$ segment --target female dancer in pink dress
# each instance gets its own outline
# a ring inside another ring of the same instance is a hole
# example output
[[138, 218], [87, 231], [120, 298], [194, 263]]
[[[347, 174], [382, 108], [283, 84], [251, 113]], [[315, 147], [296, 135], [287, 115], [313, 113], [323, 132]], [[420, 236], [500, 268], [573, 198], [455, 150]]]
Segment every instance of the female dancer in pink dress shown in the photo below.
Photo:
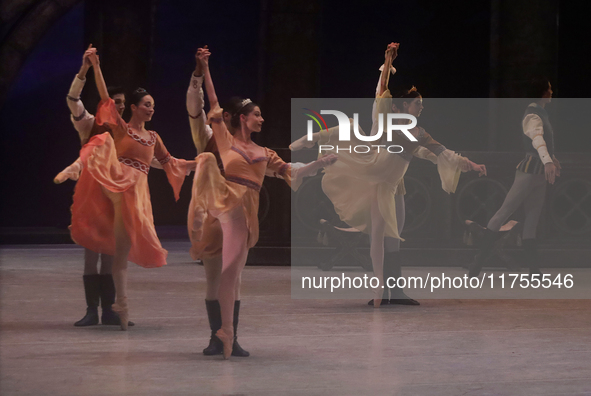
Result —
[[319, 169], [336, 161], [336, 156], [328, 156], [299, 168], [296, 177], [294, 169], [286, 163], [272, 150], [256, 145], [251, 139], [251, 133], [260, 131], [264, 121], [259, 107], [247, 98], [242, 102], [239, 109], [232, 117], [232, 125], [235, 130], [232, 136], [223, 121], [222, 110], [219, 106], [208, 64], [210, 54], [207, 49], [202, 49], [199, 54], [205, 78], [205, 84], [211, 109], [207, 120], [212, 122], [212, 129], [223, 164], [225, 175], [225, 179], [221, 174], [214, 154], [206, 152], [198, 156], [188, 221], [189, 232], [192, 243], [191, 254], [193, 258], [205, 259], [204, 263], [215, 263], [217, 260], [207, 260], [221, 256], [221, 276], [219, 290], [219, 302], [221, 307], [222, 325], [216, 334], [223, 344], [223, 355], [226, 360], [231, 354], [234, 340], [233, 325], [233, 318], [236, 290], [241, 273], [245, 265], [249, 249], [255, 245], [258, 240], [258, 216], [259, 192], [266, 173], [269, 170], [282, 176], [295, 190], [302, 177], [315, 174]]
[[109, 98], [105, 82], [103, 78], [96, 49], [90, 48], [89, 58], [93, 66], [97, 86], [101, 99], [96, 114], [96, 124], [108, 126], [112, 132], [113, 138], [108, 132], [95, 136], [82, 148], [80, 157], [83, 163], [83, 170], [76, 186], [72, 211], [71, 237], [76, 243], [96, 252], [114, 255], [112, 272], [117, 296], [113, 309], [120, 314], [122, 330], [127, 330], [129, 315], [127, 301], [127, 259], [146, 268], [160, 267], [166, 264], [167, 251], [163, 249], [155, 231], [147, 177], [151, 159], [155, 156], [164, 168], [177, 200], [185, 177], [195, 166], [195, 162], [174, 158], [169, 154], [157, 132], [145, 130], [144, 124], [152, 118], [154, 111], [154, 99], [143, 89], [136, 90], [130, 98], [132, 116], [128, 124], [122, 119], [113, 100]]

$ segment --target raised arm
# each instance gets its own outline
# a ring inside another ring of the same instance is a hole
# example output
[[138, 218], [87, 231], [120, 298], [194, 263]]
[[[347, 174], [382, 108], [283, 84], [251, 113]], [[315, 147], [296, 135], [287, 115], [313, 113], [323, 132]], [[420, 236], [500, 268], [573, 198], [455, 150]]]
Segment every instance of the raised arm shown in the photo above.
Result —
[[220, 108], [210, 72], [209, 65], [209, 58], [211, 54], [206, 46], [199, 50], [197, 56], [203, 69], [204, 75], [204, 81], [210, 107], [207, 117], [209, 122], [211, 122], [211, 128], [217, 146], [220, 152], [230, 148], [232, 144], [232, 136], [223, 121], [222, 109]]
[[86, 143], [90, 135], [94, 121], [94, 116], [87, 112], [80, 98], [82, 90], [86, 81], [85, 77], [89, 68], [92, 66], [88, 57], [87, 51], [85, 52], [80, 70], [73, 81], [67, 96], [67, 103], [71, 113], [71, 120], [79, 135], [82, 144]]
[[385, 59], [384, 66], [380, 78], [380, 84], [378, 92], [378, 96], [381, 96], [388, 88], [389, 78], [393, 60], [397, 57], [397, 52], [399, 47], [399, 43], [390, 43], [387, 48], [385, 54]]
[[203, 81], [203, 69], [199, 58], [200, 50], [195, 54], [196, 66], [195, 70], [192, 74], [190, 84], [187, 91], [186, 100], [186, 104], [192, 136], [198, 154], [204, 152], [207, 145], [212, 135], [212, 131], [210, 127], [206, 125], [206, 118], [204, 110], [203, 112], [204, 102], [203, 91], [202, 87]]
[[102, 100], [108, 100], [109, 96], [106, 84], [101, 71], [99, 58], [95, 48], [90, 47], [87, 51], [89, 60], [92, 64], [94, 70], [95, 80], [99, 94]]
[[206, 90], [210, 107], [210, 111], [214, 109], [219, 106], [219, 102], [216, 94], [211, 75], [208, 62], [211, 54], [206, 45], [205, 47], [198, 50], [197, 57], [200, 61], [204, 76]]

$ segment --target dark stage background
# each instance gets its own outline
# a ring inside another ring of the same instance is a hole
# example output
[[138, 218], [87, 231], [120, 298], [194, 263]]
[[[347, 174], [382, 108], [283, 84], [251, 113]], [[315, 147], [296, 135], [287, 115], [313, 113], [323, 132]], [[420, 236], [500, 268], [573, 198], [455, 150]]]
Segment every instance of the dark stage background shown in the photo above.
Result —
[[[2, 183], [1, 224], [4, 238], [20, 227], [68, 229], [73, 182], [54, 185], [51, 179], [78, 156], [79, 140], [70, 122], [65, 96], [80, 66], [82, 53], [91, 41], [98, 48], [108, 85], [145, 86], [155, 97], [156, 113], [150, 127], [160, 133], [172, 155], [182, 158], [195, 157], [185, 106], [185, 96], [197, 47], [208, 44], [212, 51], [211, 67], [219, 98], [226, 99], [233, 95], [249, 97], [261, 104], [266, 123], [257, 142], [275, 149], [288, 161], [290, 140], [289, 107], [291, 97], [372, 97], [386, 44], [395, 40], [402, 44], [395, 66], [399, 72], [390, 82], [391, 89], [416, 84], [424, 97], [521, 97], [523, 83], [531, 73], [543, 73], [551, 78], [556, 97], [588, 97], [591, 89], [590, 63], [585, 53], [587, 25], [591, 9], [588, 2], [505, 0], [447, 2], [431, 1], [369, 1], [346, 3], [334, 0], [296, 2], [268, 0], [258, 2], [144, 1], [14, 1], [2, 2], [0, 38], [0, 114]], [[262, 245], [289, 244], [289, 213], [275, 203], [291, 197], [288, 189], [281, 181], [269, 180], [263, 202], [271, 201], [262, 225]], [[149, 174], [156, 225], [185, 225], [190, 179], [186, 183], [180, 202], [176, 203], [162, 173], [154, 171]], [[520, 137], [499, 134], [491, 137], [486, 130], [460, 135], [435, 136], [457, 151], [521, 152]], [[577, 152], [579, 159], [591, 153], [591, 134], [574, 135], [560, 130], [555, 139], [559, 152]], [[82, 97], [88, 110], [94, 112], [98, 100], [93, 80], [89, 77]]]

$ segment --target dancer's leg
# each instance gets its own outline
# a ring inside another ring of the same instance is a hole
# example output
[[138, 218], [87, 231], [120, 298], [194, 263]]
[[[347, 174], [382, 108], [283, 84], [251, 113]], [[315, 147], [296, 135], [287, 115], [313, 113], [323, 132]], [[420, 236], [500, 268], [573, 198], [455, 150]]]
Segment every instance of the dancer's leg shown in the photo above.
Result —
[[84, 253], [84, 275], [94, 275], [98, 274], [98, 268], [97, 270], [98, 265], [99, 253], [93, 251], [85, 248]]
[[101, 262], [100, 273], [102, 275], [110, 274], [112, 273], [113, 261], [113, 256], [102, 253], [100, 255]]
[[201, 260], [203, 261], [207, 285], [206, 286], [206, 300], [218, 300], [218, 293], [220, 285], [222, 269], [222, 256], [206, 259]]
[[[384, 277], [385, 281], [389, 278], [397, 279], [402, 276], [401, 264], [400, 239], [388, 237], [385, 237]], [[407, 296], [404, 292], [404, 290], [394, 285], [393, 287], [389, 287], [390, 295], [389, 304], [415, 305], [420, 305], [419, 302]], [[398, 234], [401, 235], [405, 224], [405, 204], [404, 195], [395, 195], [396, 209], [396, 214]]]
[[374, 274], [379, 280], [379, 284], [377, 289], [374, 289], [374, 308], [379, 307], [382, 299], [383, 290], [382, 286], [385, 284], [383, 282], [384, 242], [385, 222], [379, 210], [377, 198], [374, 198], [371, 205], [371, 228], [370, 257], [371, 257]]
[[469, 274], [470, 277], [478, 276], [482, 267], [492, 252], [497, 237], [497, 233], [501, 227], [518, 208], [524, 201], [531, 190], [533, 177], [538, 175], [527, 174], [518, 170], [516, 172], [514, 182], [505, 199], [501, 207], [490, 220], [487, 225], [487, 228], [480, 244], [480, 252], [475, 258], [474, 262], [470, 265]]
[[122, 204], [122, 198], [121, 194], [113, 193], [103, 188], [103, 190], [113, 203], [114, 211], [114, 226], [115, 248], [115, 253], [113, 261], [112, 273], [116, 292], [116, 302], [113, 306], [113, 310], [118, 313], [120, 317], [122, 330], [127, 330], [129, 314], [127, 304], [127, 261], [131, 245], [131, 241], [128, 233], [125, 227]]
[[221, 308], [222, 318], [222, 329], [217, 334], [224, 344], [224, 357], [228, 358], [232, 351], [233, 337], [233, 321], [235, 300], [237, 283], [241, 272], [245, 265], [248, 253], [247, 243], [248, 237], [248, 229], [246, 225], [246, 220], [241, 206], [237, 206], [228, 212], [224, 213], [218, 217], [222, 226], [223, 236], [223, 260], [219, 294], [219, 300]]
[[530, 271], [530, 275], [536, 274], [541, 275], [539, 267], [539, 260], [536, 235], [537, 229], [545, 198], [546, 190], [546, 184], [545, 175], [535, 175], [540, 177], [533, 179], [533, 186], [530, 193], [526, 198], [524, 202], [525, 219], [523, 233], [523, 245], [525, 256], [525, 262]]
[[203, 259], [203, 261], [207, 283], [206, 288], [206, 296], [205, 303], [211, 332], [209, 344], [203, 351], [203, 354], [208, 356], [220, 354], [223, 350], [223, 345], [220, 339], [216, 336], [216, 332], [221, 328], [221, 309], [218, 299], [218, 295], [221, 277], [222, 265], [222, 256], [213, 258]]
[[487, 225], [487, 227], [490, 231], [497, 232], [499, 231], [501, 227], [518, 208], [524, 201], [531, 191], [532, 183], [536, 175], [527, 174], [520, 171], [516, 171], [514, 182], [501, 207], [490, 220]]
[[524, 206], [525, 218], [522, 238], [525, 240], [528, 239], [536, 239], [536, 232], [545, 199], [546, 191], [546, 184], [545, 175], [532, 175], [532, 185], [529, 193], [524, 200]]

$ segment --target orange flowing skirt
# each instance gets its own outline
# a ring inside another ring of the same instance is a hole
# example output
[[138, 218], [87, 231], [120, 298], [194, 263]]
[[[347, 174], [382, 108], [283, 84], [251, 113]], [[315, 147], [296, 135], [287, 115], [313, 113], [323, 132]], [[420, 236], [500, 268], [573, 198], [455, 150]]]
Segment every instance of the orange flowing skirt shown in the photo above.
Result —
[[108, 132], [94, 137], [82, 148], [80, 156], [84, 167], [76, 186], [72, 208], [72, 223], [70, 227], [71, 236], [75, 243], [96, 252], [115, 255], [114, 212], [112, 200], [104, 193], [103, 188], [113, 193], [120, 195], [125, 227], [131, 241], [131, 249], [127, 260], [147, 268], [166, 266], [167, 251], [163, 249], [155, 231], [150, 197], [146, 173], [122, 164], [118, 161], [114, 141]]
[[222, 256], [223, 236], [221, 225], [217, 216], [241, 205], [247, 224], [248, 234], [247, 245], [249, 249], [257, 243], [259, 235], [258, 213], [259, 201], [259, 192], [243, 185], [227, 181], [221, 174], [215, 157], [212, 153], [206, 152], [196, 157], [197, 164], [192, 189], [192, 196], [188, 216], [188, 230], [192, 246], [190, 252], [193, 259], [206, 259]]

